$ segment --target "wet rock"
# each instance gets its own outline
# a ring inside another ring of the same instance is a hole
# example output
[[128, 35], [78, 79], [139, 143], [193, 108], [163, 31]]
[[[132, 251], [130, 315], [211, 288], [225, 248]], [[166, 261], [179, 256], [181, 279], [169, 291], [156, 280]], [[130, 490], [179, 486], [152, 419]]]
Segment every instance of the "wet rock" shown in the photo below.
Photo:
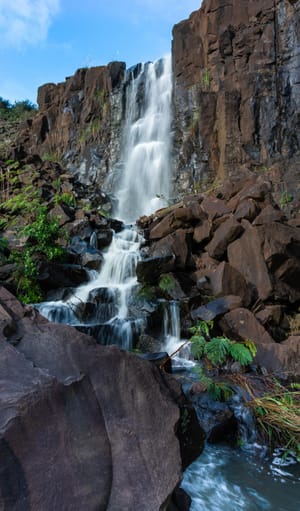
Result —
[[97, 231], [97, 248], [101, 249], [106, 247], [109, 246], [112, 240], [113, 235], [113, 231], [110, 229], [105, 229], [107, 230], [101, 229], [103, 230]]
[[167, 352], [148, 352], [150, 353], [146, 353], [138, 354], [138, 356], [144, 360], [148, 361], [167, 372], [168, 373], [172, 373], [172, 365], [171, 360]]
[[238, 424], [233, 412], [227, 403], [214, 400], [209, 396], [207, 392], [199, 391], [196, 383], [190, 388], [189, 396], [193, 403], [196, 411], [199, 422], [202, 424], [206, 435], [207, 441], [211, 443], [217, 443], [227, 441], [231, 441], [236, 440]]
[[65, 227], [68, 233], [71, 237], [77, 236], [82, 239], [89, 239], [93, 231], [93, 230], [87, 218], [82, 218], [84, 219], [75, 220], [71, 223], [65, 225]]
[[214, 258], [219, 259], [223, 256], [226, 251], [228, 245], [241, 235], [244, 230], [243, 226], [232, 217], [221, 224], [215, 232], [212, 239], [209, 244], [205, 248], [209, 255]]
[[190, 496], [182, 489], [184, 488], [177, 487], [174, 491], [170, 500], [168, 503], [167, 508], [166, 506], [165, 511], [189, 511], [190, 509], [191, 504], [192, 500]]
[[102, 261], [103, 263], [103, 257], [99, 250], [93, 249], [89, 249], [83, 254], [82, 254], [79, 261], [82, 266], [87, 268], [90, 269], [99, 271], [101, 267]]
[[88, 243], [84, 240], [82, 240], [79, 236], [76, 236], [72, 237], [71, 242], [68, 247], [68, 253], [75, 256], [81, 255], [86, 251], [88, 247]]
[[219, 325], [223, 331], [229, 338], [237, 340], [243, 340], [248, 339], [256, 344], [274, 343], [274, 341], [268, 333], [255, 317], [251, 311], [243, 308], [237, 308], [227, 313], [219, 322]]
[[137, 264], [136, 270], [138, 281], [144, 284], [157, 284], [159, 277], [162, 273], [167, 273], [173, 270], [175, 261], [175, 255], [165, 255], [167, 256], [155, 257], [151, 257], [140, 260]]
[[234, 309], [241, 307], [242, 302], [240, 296], [229, 295], [231, 296], [225, 296], [209, 302], [205, 305], [191, 311], [191, 319], [195, 320], [201, 319], [199, 320], [209, 321], [215, 319], [217, 316], [222, 315]]
[[161, 348], [161, 342], [157, 339], [151, 336], [146, 334], [142, 334], [139, 338], [137, 345], [137, 347], [141, 352], [146, 353], [156, 353], [160, 352]]
[[86, 270], [82, 266], [69, 264], [49, 263], [50, 264], [43, 263], [40, 268], [39, 272], [38, 280], [40, 284], [45, 291], [48, 291], [52, 289], [63, 287], [75, 287], [88, 281], [89, 280], [89, 276]]

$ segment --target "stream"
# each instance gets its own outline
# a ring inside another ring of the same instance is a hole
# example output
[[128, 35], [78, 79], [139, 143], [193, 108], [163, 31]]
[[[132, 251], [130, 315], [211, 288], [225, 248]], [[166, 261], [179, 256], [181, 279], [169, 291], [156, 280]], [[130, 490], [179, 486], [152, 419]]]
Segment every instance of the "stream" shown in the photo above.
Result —
[[[118, 204], [115, 216], [124, 221], [124, 230], [114, 234], [110, 247], [103, 253], [104, 260], [100, 273], [93, 272], [88, 283], [77, 288], [72, 296], [65, 300], [41, 303], [37, 307], [41, 313], [51, 321], [73, 325], [85, 332], [94, 335], [101, 344], [116, 344], [127, 350], [133, 349], [135, 340], [145, 329], [145, 316], [137, 317], [131, 312], [130, 301], [138, 284], [135, 269], [140, 256], [141, 237], [132, 224], [140, 215], [149, 213], [166, 204], [165, 200], [169, 196], [171, 179], [170, 166], [171, 101], [172, 89], [171, 56], [159, 61], [142, 65], [137, 76], [127, 76], [128, 85], [127, 90], [126, 117], [120, 166], [124, 169], [119, 178], [116, 196]], [[233, 449], [227, 446], [207, 445], [202, 455], [185, 472], [181, 485], [192, 498], [191, 511], [252, 511], [261, 510], [284, 511], [298, 511], [300, 507], [300, 479], [299, 466], [278, 456], [269, 461], [264, 450], [246, 439], [243, 449]], [[162, 327], [163, 337], [162, 351], [174, 352], [182, 342], [180, 338], [180, 319], [178, 302], [173, 301], [166, 308]], [[188, 371], [195, 363], [182, 356], [174, 358], [177, 371]]]

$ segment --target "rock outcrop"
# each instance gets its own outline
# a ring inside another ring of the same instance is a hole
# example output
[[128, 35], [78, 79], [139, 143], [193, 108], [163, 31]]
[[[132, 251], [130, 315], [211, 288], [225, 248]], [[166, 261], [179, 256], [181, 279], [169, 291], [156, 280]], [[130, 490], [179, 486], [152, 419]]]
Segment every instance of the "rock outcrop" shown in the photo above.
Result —
[[[258, 352], [258, 364], [281, 377], [300, 379], [299, 366], [292, 361], [299, 346], [299, 335], [298, 308], [300, 301], [300, 240], [299, 217], [289, 218], [279, 207], [273, 197], [271, 182], [254, 174], [246, 181], [236, 180], [226, 181], [209, 194], [198, 194], [187, 196], [181, 202], [147, 217], [142, 217], [139, 222], [148, 240], [149, 247], [143, 249], [144, 257], [138, 262], [137, 275], [144, 287], [153, 286], [161, 298], [176, 299], [182, 304], [182, 320], [184, 334], [193, 322], [214, 320], [220, 334], [239, 340], [250, 339], [262, 348]], [[285, 339], [294, 334], [290, 343]], [[165, 266], [167, 257], [169, 267]]]
[[[139, 510], [158, 511], [180, 480], [182, 465], [179, 442], [174, 431], [180, 432], [180, 406], [184, 406], [184, 399], [177, 382], [148, 362], [114, 347], [100, 347], [92, 338], [77, 331], [71, 327], [50, 323], [30, 307], [24, 308], [5, 288], [0, 287], [0, 439], [1, 448], [0, 475], [0, 507], [4, 509], [40, 510], [51, 511], [55, 509], [129, 511]], [[196, 422], [200, 449], [202, 434], [201, 429]], [[192, 455], [199, 455], [199, 446]], [[193, 452], [189, 444], [189, 457]], [[181, 434], [183, 446], [185, 436]]]
[[214, 0], [204, 0], [201, 9], [191, 14], [190, 18], [176, 25], [173, 30], [173, 47], [176, 171], [178, 187], [184, 190], [196, 187], [207, 178], [222, 177], [241, 172], [242, 167], [271, 172], [280, 192], [284, 191], [283, 178], [290, 193], [294, 194], [300, 170], [299, 160], [300, 136], [298, 119], [300, 108], [300, 35], [299, 31], [300, 13], [300, 3], [289, 0], [259, 0], [254, 2]]
[[108, 171], [116, 161], [121, 140], [120, 128], [123, 116], [123, 95], [125, 67], [125, 62], [113, 62], [105, 66], [79, 69], [73, 76], [66, 78], [66, 81], [58, 84], [45, 84], [38, 89], [38, 114], [24, 125], [23, 131], [18, 138], [17, 144], [31, 154], [38, 153], [45, 159], [50, 159], [64, 162], [68, 170], [79, 178], [82, 183], [89, 184], [96, 182], [104, 184]]

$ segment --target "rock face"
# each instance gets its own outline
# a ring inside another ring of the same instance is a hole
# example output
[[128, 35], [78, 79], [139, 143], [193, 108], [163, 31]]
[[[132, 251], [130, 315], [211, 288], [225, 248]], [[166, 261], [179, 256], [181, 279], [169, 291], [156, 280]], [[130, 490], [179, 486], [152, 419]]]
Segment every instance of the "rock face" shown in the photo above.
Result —
[[49, 158], [65, 162], [68, 170], [77, 175], [81, 182], [88, 184], [95, 182], [104, 183], [108, 169], [112, 167], [115, 162], [121, 140], [120, 129], [123, 113], [123, 79], [125, 71], [125, 62], [113, 62], [105, 66], [80, 69], [73, 76], [66, 78], [65, 82], [57, 84], [45, 84], [38, 89], [38, 99], [39, 113], [33, 120], [29, 122], [19, 137], [18, 144], [24, 146], [29, 153], [38, 153], [45, 158]]
[[[40, 510], [51, 511], [55, 509], [129, 511], [140, 510], [157, 511], [179, 482], [182, 466], [179, 442], [174, 433], [180, 422], [179, 404], [183, 397], [178, 384], [151, 364], [115, 347], [107, 348], [96, 345], [96, 341], [70, 327], [50, 323], [30, 308], [24, 309], [10, 293], [1, 287], [0, 292], [1, 335], [0, 340], [0, 426], [1, 461], [0, 466], [0, 509]], [[202, 433], [198, 426], [200, 445]]]
[[299, 172], [299, 149], [300, 137], [298, 120], [300, 107], [300, 34], [299, 29], [300, 3], [289, 0], [258, 0], [254, 2], [214, 0], [204, 0], [201, 9], [191, 14], [190, 18], [176, 25], [173, 30], [173, 48], [175, 119], [176, 174], [179, 188], [184, 189], [195, 186], [207, 176], [217, 176], [221, 178], [234, 172], [239, 172], [242, 166], [261, 169], [272, 169], [278, 183], [283, 174], [289, 190], [293, 193]]
[[[174, 81], [173, 108], [173, 157], [175, 192], [185, 192], [197, 189], [203, 182], [251, 169], [269, 173], [277, 185], [279, 194], [286, 192], [297, 195], [296, 187], [299, 164], [300, 137], [298, 120], [300, 108], [300, 40], [299, 29], [300, 3], [290, 0], [258, 0], [245, 4], [245, 0], [233, 0], [229, 3], [223, 0], [204, 0], [201, 9], [191, 14], [190, 18], [174, 26], [173, 33], [173, 59]], [[113, 62], [108, 65], [79, 70], [60, 85], [47, 84], [39, 88], [38, 95], [39, 112], [32, 121], [28, 121], [18, 140], [16, 151], [20, 155], [23, 150], [59, 160], [84, 184], [96, 183], [109, 192], [114, 187], [121, 162], [119, 162], [122, 127], [124, 123], [125, 94], [130, 74], [126, 75], [124, 62]], [[133, 77], [140, 68], [139, 63], [132, 71]]]

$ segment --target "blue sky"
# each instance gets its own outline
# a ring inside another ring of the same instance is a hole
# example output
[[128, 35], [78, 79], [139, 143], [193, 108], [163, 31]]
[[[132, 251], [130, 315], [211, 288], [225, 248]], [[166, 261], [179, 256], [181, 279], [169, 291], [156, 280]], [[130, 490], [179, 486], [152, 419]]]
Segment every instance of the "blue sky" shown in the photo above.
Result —
[[1, 36], [0, 55], [0, 96], [13, 101], [27, 98], [35, 103], [38, 86], [48, 82], [56, 83], [64, 80], [66, 76], [72, 75], [79, 67], [104, 65], [113, 60], [125, 61], [128, 67], [142, 61], [154, 60], [168, 53], [171, 47], [171, 33], [173, 25], [188, 17], [190, 13], [200, 7], [201, 0], [46, 0], [0, 0], [0, 32]]

